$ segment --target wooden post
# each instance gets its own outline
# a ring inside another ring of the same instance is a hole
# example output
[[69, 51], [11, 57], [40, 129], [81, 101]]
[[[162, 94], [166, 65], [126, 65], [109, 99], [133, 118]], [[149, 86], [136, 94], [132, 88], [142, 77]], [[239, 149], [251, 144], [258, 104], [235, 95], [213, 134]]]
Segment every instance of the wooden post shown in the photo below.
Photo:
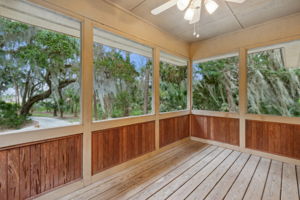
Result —
[[91, 183], [91, 142], [91, 135], [92, 113], [92, 107], [93, 85], [93, 23], [86, 18], [82, 24], [82, 54], [81, 58], [82, 60], [82, 72], [81, 97], [82, 105], [81, 103], [83, 130], [83, 176], [84, 184], [87, 185]]
[[153, 75], [154, 73], [153, 80], [153, 106], [155, 117], [155, 149], [158, 150], [159, 148], [159, 126], [160, 100], [160, 58], [160, 49], [158, 48], [154, 48], [153, 51]]
[[246, 118], [247, 108], [247, 51], [245, 48], [241, 48], [239, 52], [239, 106], [240, 120], [239, 125], [240, 139], [240, 146], [241, 148], [245, 148], [246, 132]]

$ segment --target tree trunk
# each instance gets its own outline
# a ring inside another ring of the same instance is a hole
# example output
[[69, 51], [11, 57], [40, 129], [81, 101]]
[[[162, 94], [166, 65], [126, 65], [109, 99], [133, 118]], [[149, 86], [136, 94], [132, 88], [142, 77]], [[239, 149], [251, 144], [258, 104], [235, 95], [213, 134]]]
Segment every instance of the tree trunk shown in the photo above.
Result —
[[147, 67], [146, 66], [145, 73], [145, 79], [143, 93], [144, 91], [144, 103], [143, 110], [144, 114], [147, 114], [148, 112], [148, 102], [149, 94], [148, 89], [149, 85], [150, 73], [150, 69]]
[[53, 116], [56, 117], [57, 117], [57, 107], [55, 105], [53, 112]]
[[[48, 83], [49, 88], [48, 90], [42, 93], [29, 98], [27, 101], [22, 103], [23, 104], [21, 108], [20, 113], [21, 115], [25, 116], [29, 115], [29, 112], [33, 105], [38, 102], [47, 98], [49, 98], [52, 92], [51, 89], [51, 82]], [[58, 87], [60, 91], [63, 88], [76, 81], [77, 80], [71, 79], [73, 80], [67, 80], [60, 82]]]

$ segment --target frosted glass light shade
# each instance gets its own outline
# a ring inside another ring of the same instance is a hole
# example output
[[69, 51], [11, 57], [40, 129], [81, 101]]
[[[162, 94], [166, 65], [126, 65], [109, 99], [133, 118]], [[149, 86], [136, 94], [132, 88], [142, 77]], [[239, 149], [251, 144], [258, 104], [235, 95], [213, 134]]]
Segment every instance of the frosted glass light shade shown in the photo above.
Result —
[[190, 0], [178, 0], [177, 3], [177, 8], [182, 11], [186, 9], [188, 6], [190, 2]]
[[215, 12], [218, 8], [219, 6], [215, 1], [211, 0], [205, 0], [204, 5], [205, 3], [205, 7], [208, 13], [211, 14]]

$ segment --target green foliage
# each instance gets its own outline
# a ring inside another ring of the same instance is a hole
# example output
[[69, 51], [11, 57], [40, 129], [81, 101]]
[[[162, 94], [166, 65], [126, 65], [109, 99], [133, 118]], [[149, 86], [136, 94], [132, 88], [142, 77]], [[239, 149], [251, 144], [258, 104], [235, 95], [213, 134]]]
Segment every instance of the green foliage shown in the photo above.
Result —
[[[8, 102], [14, 102], [18, 105], [18, 112], [25, 116], [31, 111], [44, 112], [50, 112], [58, 109], [62, 112], [74, 113], [75, 116], [80, 108], [79, 103], [79, 91], [80, 85], [77, 81], [80, 76], [80, 42], [79, 38], [72, 37], [67, 35], [18, 22], [0, 17], [0, 91], [1, 99]], [[72, 97], [68, 96], [71, 87], [73, 93]], [[10, 94], [12, 90], [14, 91], [14, 97], [10, 97]]]
[[27, 117], [18, 114], [19, 106], [15, 104], [9, 103], [3, 102], [5, 101], [0, 101], [0, 127], [3, 128], [19, 128], [27, 121]]
[[231, 57], [229, 58], [210, 61], [203, 63], [198, 64], [193, 66], [193, 109], [204, 110], [231, 112], [237, 112], [238, 110], [238, 57]]
[[254, 53], [248, 55], [248, 112], [256, 114], [267, 114], [285, 116], [300, 116], [300, 106], [299, 102], [300, 94], [300, 68], [287, 68], [284, 64], [282, 53], [282, 49], [273, 49], [271, 50]]
[[179, 110], [183, 110], [187, 108], [187, 66], [177, 66], [167, 63], [161, 62], [160, 65], [160, 111], [163, 112], [169, 112]]

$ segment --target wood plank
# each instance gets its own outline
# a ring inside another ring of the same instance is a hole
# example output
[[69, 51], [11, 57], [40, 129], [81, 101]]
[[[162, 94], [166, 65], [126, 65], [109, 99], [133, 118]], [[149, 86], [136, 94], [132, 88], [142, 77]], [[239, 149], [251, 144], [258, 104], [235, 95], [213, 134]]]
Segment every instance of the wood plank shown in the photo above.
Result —
[[30, 146], [25, 146], [27, 147], [21, 147], [20, 150], [20, 199], [25, 199], [30, 197], [30, 163], [31, 165], [30, 158]]
[[196, 156], [195, 156], [188, 160], [183, 163], [183, 164], [164, 176], [158, 179], [143, 187], [139, 186], [136, 190], [132, 192], [132, 191], [128, 192], [120, 197], [122, 199], [126, 199], [126, 198], [139, 200], [140, 199], [146, 199], [152, 195], [180, 175], [193, 166], [198, 162], [204, 158], [217, 148], [218, 147], [212, 146], [211, 146], [199, 152], [196, 152]]
[[49, 144], [51, 145], [50, 158], [50, 164], [51, 180], [50, 179], [51, 188], [53, 188], [59, 186], [59, 170], [60, 172], [59, 163], [59, 159], [60, 161], [59, 154], [59, 141], [53, 141]]
[[58, 185], [62, 185], [66, 183], [67, 183], [68, 159], [67, 153], [68, 149], [67, 139], [62, 139], [58, 141], [58, 166], [59, 170], [58, 177]]
[[214, 171], [232, 152], [232, 150], [226, 149], [223, 152], [217, 156], [212, 162], [207, 165], [201, 170], [192, 177], [189, 181], [184, 184], [175, 192], [170, 196], [169, 195], [168, 199], [184, 199], [201, 183], [208, 177], [210, 173]]
[[74, 180], [75, 178], [75, 139], [74, 137], [70, 137], [69, 139], [68, 137], [67, 143], [68, 147], [67, 148], [67, 164], [68, 162], [67, 169], [67, 182], [70, 182]]
[[250, 200], [257, 199], [261, 199], [263, 194], [265, 184], [269, 170], [271, 160], [269, 159], [262, 158], [259, 163], [257, 168], [248, 188], [246, 193], [244, 197], [244, 200]]
[[[115, 198], [115, 196], [126, 190], [131, 189], [142, 184], [143, 183], [147, 180], [152, 180], [153, 181], [158, 178], [161, 173], [172, 170], [173, 166], [178, 164], [179, 163], [180, 163], [190, 155], [198, 151], [199, 149], [199, 145], [195, 145], [197, 146], [192, 146], [189, 148], [185, 150], [180, 152], [176, 155], [168, 159], [166, 159], [162, 162], [160, 163], [156, 163], [156, 165], [148, 170], [142, 171], [130, 180], [125, 180], [121, 182], [116, 186], [107, 191], [104, 192], [100, 194], [95, 195], [95, 194], [92, 195], [93, 199], [97, 199], [101, 198], [102, 200]], [[91, 196], [87, 197], [91, 199]]]
[[186, 199], [189, 200], [195, 199], [196, 200], [200, 200], [205, 199], [205, 198], [214, 187], [216, 184], [222, 177], [233, 164], [240, 155], [240, 152], [234, 151], [206, 178], [200, 185], [196, 186], [196, 187], [193, 191]]
[[278, 200], [280, 199], [281, 187], [282, 167], [283, 163], [278, 161], [272, 160], [268, 176], [265, 187], [263, 195], [262, 200]]
[[0, 151], [0, 196], [3, 200], [7, 200], [7, 192], [8, 188], [7, 183], [7, 176], [8, 171], [7, 164], [7, 150], [2, 150], [4, 151]]
[[51, 181], [50, 160], [50, 152], [51, 146], [50, 148], [50, 143], [46, 142], [46, 143], [41, 144], [41, 192], [43, 192], [52, 188], [50, 183]]
[[225, 200], [238, 200], [242, 199], [244, 195], [254, 173], [259, 162], [260, 158], [256, 156], [251, 156], [244, 168], [227, 194], [225, 198]]
[[249, 154], [243, 153], [231, 167], [228, 171], [217, 184], [205, 199], [206, 200], [210, 200], [223, 199], [236, 179], [248, 160], [250, 156]]
[[77, 135], [75, 138], [75, 159], [74, 157], [75, 161], [75, 179], [81, 178], [82, 176], [82, 135]]
[[157, 198], [165, 199], [167, 198], [185, 183], [191, 179], [194, 175], [206, 166], [213, 160], [222, 152], [224, 151], [224, 149], [219, 147], [195, 165], [189, 169], [172, 181], [166, 185], [160, 190], [148, 199], [159, 199]]
[[19, 174], [20, 168], [19, 162], [20, 157], [19, 152], [19, 148], [15, 148], [7, 151], [7, 160], [8, 166], [7, 183], [7, 187], [8, 191], [7, 198], [10, 199], [19, 199], [20, 195], [20, 190], [19, 186], [20, 178]]
[[285, 163], [283, 164], [282, 179], [282, 185], [281, 192], [282, 190], [281, 196], [281, 200], [299, 200], [298, 187], [296, 176], [296, 170], [295, 165]]
[[[92, 192], [94, 189], [98, 193], [104, 192], [105, 191], [112, 187], [116, 186], [117, 185], [121, 182], [125, 180], [131, 179], [133, 177], [137, 175], [142, 171], [148, 170], [149, 169], [157, 165], [157, 163], [163, 162], [165, 160], [173, 156], [174, 156], [188, 148], [191, 148], [188, 146], [192, 145], [196, 145], [195, 144], [199, 146], [199, 144], [200, 143], [191, 141], [182, 144], [178, 146], [172, 148], [166, 151], [161, 153], [154, 157], [146, 160], [142, 162], [137, 165], [133, 166], [102, 180], [85, 188], [84, 191], [88, 192]], [[82, 191], [78, 191], [76, 192], [75, 192], [70, 195], [66, 196], [66, 199], [80, 199], [85, 198], [85, 196]]]
[[205, 116], [197, 115], [193, 115], [192, 120], [192, 135], [200, 138], [213, 140], [230, 144], [235, 145], [239, 145], [239, 119], [221, 117]]
[[31, 146], [30, 145], [31, 157], [31, 179], [31, 187], [30, 185], [31, 191], [31, 196], [34, 196], [40, 193], [41, 193], [41, 146], [40, 144], [36, 144]]

